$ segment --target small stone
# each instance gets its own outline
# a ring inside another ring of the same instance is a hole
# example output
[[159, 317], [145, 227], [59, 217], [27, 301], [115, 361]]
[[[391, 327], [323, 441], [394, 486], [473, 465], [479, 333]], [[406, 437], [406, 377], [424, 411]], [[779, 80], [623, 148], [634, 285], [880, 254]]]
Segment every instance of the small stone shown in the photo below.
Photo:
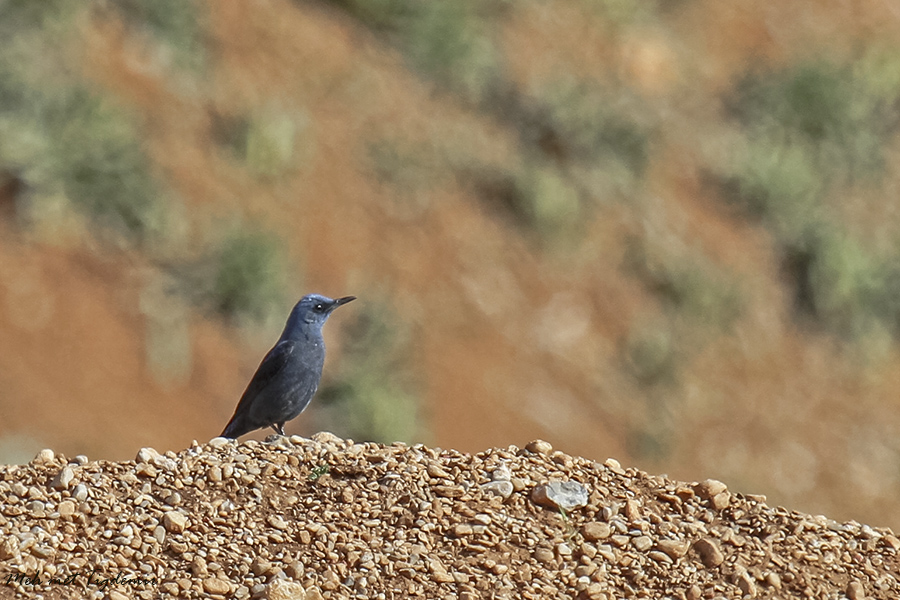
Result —
[[632, 539], [632, 544], [638, 551], [645, 552], [652, 548], [653, 544], [653, 540], [648, 536], [639, 536]]
[[702, 591], [700, 587], [694, 584], [687, 591], [686, 596], [688, 600], [699, 600], [702, 596]]
[[458, 498], [464, 495], [465, 491], [462, 487], [458, 486], [453, 486], [439, 485], [433, 487], [434, 492], [438, 495], [443, 497], [452, 498]]
[[68, 466], [66, 466], [60, 470], [50, 484], [53, 489], [60, 490], [68, 489], [69, 486], [74, 479], [75, 475], [74, 469]]
[[428, 563], [432, 576], [432, 580], [439, 583], [450, 583], [454, 581], [454, 579], [447, 571], [443, 564], [436, 558], [432, 558]]
[[704, 538], [694, 542], [692, 548], [699, 556], [704, 565], [708, 568], [712, 568], [721, 565], [724, 560], [724, 556], [721, 551], [718, 542], [711, 538]]
[[499, 481], [512, 481], [512, 474], [508, 467], [504, 466], [500, 466], [492, 472], [492, 481], [496, 482]]
[[737, 575], [737, 579], [736, 583], [744, 596], [753, 598], [757, 595], [757, 590], [755, 582], [753, 578], [746, 570], [742, 569]]
[[728, 507], [730, 503], [731, 495], [729, 491], [724, 491], [718, 494], [717, 494], [710, 499], [710, 503], [712, 507], [716, 510], [722, 510]]
[[207, 479], [211, 482], [217, 483], [222, 481], [222, 469], [218, 466], [214, 466], [209, 469], [207, 475]]
[[295, 561], [287, 565], [285, 569], [285, 574], [290, 578], [296, 580], [300, 580], [303, 576], [305, 572], [305, 568], [302, 562], [298, 561]]
[[251, 570], [255, 575], [260, 576], [269, 572], [272, 568], [272, 563], [264, 558], [258, 556], [253, 559], [251, 566]]
[[689, 542], [664, 539], [657, 542], [657, 548], [673, 559], [678, 559], [686, 554], [690, 547]]
[[317, 587], [311, 587], [306, 590], [306, 600], [324, 600], [321, 590]]
[[720, 481], [712, 479], [708, 479], [695, 485], [694, 489], [698, 496], [704, 499], [710, 499], [719, 494], [727, 490], [727, 486]]
[[608, 458], [603, 464], [612, 471], [616, 474], [620, 475], [624, 475], [625, 471], [617, 460], [612, 458]]
[[547, 484], [536, 486], [533, 490], [531, 496], [532, 501], [540, 505], [552, 508], [560, 508], [569, 511], [588, 505], [589, 495], [587, 489], [579, 483], [572, 481], [555, 481]]
[[208, 446], [215, 449], [221, 448], [234, 442], [235, 440], [223, 437], [215, 437], [208, 442]]
[[624, 513], [629, 522], [634, 522], [641, 518], [640, 506], [638, 502], [633, 499], [628, 499], [625, 504]]
[[553, 447], [550, 443], [543, 440], [538, 439], [530, 442], [526, 444], [525, 449], [531, 452], [539, 454], [549, 455], [553, 451]]
[[488, 482], [488, 483], [481, 484], [480, 488], [484, 491], [501, 497], [505, 499], [510, 497], [514, 491], [514, 486], [511, 481], [499, 480]]
[[293, 581], [289, 581], [281, 579], [276, 579], [267, 586], [266, 593], [267, 600], [306, 600], [307, 596], [306, 590], [300, 583]]
[[765, 576], [765, 580], [767, 584], [777, 590], [781, 589], [782, 585], [780, 576], [774, 572], [768, 572]]
[[114, 589], [109, 591], [108, 596], [108, 600], [130, 600], [128, 596]]
[[609, 596], [606, 592], [601, 584], [595, 582], [590, 584], [576, 596], [578, 600], [608, 600]]
[[199, 556], [195, 556], [191, 564], [191, 571], [195, 577], [204, 577], [208, 575], [208, 570], [206, 562]]
[[883, 543], [893, 549], [895, 552], [900, 551], [900, 539], [890, 533], [882, 538]]
[[155, 478], [158, 474], [157, 470], [153, 465], [146, 463], [138, 463], [135, 468], [135, 474], [140, 477], [151, 478]]
[[548, 564], [555, 562], [555, 554], [551, 549], [542, 547], [536, 549], [533, 555], [536, 560], [542, 563]]
[[433, 478], [437, 478], [452, 479], [451, 475], [446, 471], [437, 463], [429, 463], [426, 469], [427, 474]]
[[596, 541], [608, 538], [611, 533], [611, 528], [607, 523], [597, 522], [589, 522], [582, 526], [582, 534], [587, 541]]
[[456, 524], [453, 529], [453, 536], [458, 537], [468, 536], [473, 534], [473, 529], [471, 525], [465, 524]]
[[524, 491], [529, 484], [529, 481], [523, 478], [514, 477], [510, 481], [512, 485], [514, 491], [519, 492]]
[[73, 515], [75, 511], [76, 507], [75, 503], [71, 500], [64, 500], [57, 505], [57, 511], [61, 517], [67, 517]]
[[72, 497], [79, 502], [83, 502], [88, 498], [88, 492], [87, 488], [84, 484], [78, 483], [80, 484], [76, 485], [72, 493]]
[[205, 593], [209, 594], [228, 595], [231, 591], [231, 582], [215, 577], [210, 577], [203, 580], [202, 586]]
[[53, 450], [49, 449], [42, 449], [37, 453], [31, 463], [38, 465], [47, 464], [53, 462], [55, 458], [55, 454]]
[[173, 510], [165, 513], [163, 517], [163, 524], [167, 531], [174, 533], [180, 533], [184, 531], [187, 526], [187, 516], [177, 511]]
[[146, 463], [150, 464], [153, 463], [160, 458], [159, 452], [152, 448], [144, 447], [139, 450], [135, 458], [135, 462], [139, 464], [142, 463]]
[[847, 595], [850, 600], [865, 600], [866, 597], [864, 589], [862, 585], [859, 581], [854, 581], [849, 582], [847, 589]]
[[274, 528], [281, 530], [284, 530], [288, 528], [287, 524], [279, 515], [271, 514], [266, 520], [268, 524]]

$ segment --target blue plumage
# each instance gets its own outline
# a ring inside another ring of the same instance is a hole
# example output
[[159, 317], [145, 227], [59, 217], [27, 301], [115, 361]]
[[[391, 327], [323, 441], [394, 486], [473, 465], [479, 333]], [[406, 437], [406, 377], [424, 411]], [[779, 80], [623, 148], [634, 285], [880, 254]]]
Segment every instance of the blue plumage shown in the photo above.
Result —
[[322, 326], [334, 309], [355, 299], [351, 296], [334, 299], [315, 294], [305, 296], [294, 306], [279, 340], [265, 356], [239, 402], [234, 414], [221, 435], [228, 438], [236, 438], [249, 432], [271, 426], [277, 433], [284, 435], [283, 427], [286, 422], [298, 416], [309, 404], [319, 384], [325, 357], [325, 347], [322, 335]]

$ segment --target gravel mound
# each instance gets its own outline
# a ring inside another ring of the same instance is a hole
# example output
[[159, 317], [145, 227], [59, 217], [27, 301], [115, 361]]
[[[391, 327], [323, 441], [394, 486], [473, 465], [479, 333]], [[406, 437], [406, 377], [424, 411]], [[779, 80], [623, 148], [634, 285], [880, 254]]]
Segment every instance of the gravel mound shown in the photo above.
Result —
[[494, 598], [673, 599], [799, 598], [900, 599], [900, 541], [891, 531], [767, 506], [764, 497], [732, 493], [720, 482], [683, 483], [625, 468], [612, 459], [602, 464], [554, 451], [548, 442], [533, 441], [524, 448], [493, 449], [474, 455], [422, 446], [361, 444], [318, 433], [312, 440], [296, 437], [238, 443], [218, 438], [177, 453], [142, 449], [133, 462], [70, 460], [45, 449], [28, 465], [0, 467], [0, 598], [256, 598], [317, 600], [323, 598]]

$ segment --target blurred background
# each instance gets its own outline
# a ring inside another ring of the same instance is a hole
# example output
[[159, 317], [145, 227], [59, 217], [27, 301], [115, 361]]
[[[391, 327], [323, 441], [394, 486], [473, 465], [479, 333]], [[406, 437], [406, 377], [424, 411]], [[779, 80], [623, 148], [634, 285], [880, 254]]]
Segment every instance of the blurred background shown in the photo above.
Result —
[[411, 0], [0, 0], [0, 345], [0, 462], [25, 462], [43, 447], [96, 459], [130, 459], [140, 446], [177, 450], [218, 435], [295, 301], [306, 292], [360, 297], [329, 320], [325, 379], [313, 406], [286, 429], [304, 436], [323, 429], [358, 440], [421, 442], [470, 452], [542, 438], [567, 452], [691, 480], [718, 477], [736, 491], [768, 494], [770, 504], [897, 528], [900, 524], [900, 7], [894, 0], [456, 0], [448, 3]]

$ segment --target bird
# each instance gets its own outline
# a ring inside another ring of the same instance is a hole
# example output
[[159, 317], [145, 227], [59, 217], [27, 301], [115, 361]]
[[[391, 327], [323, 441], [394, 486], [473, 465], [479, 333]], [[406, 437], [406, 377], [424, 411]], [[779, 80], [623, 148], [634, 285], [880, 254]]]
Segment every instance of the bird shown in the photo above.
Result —
[[255, 430], [270, 427], [280, 435], [284, 435], [283, 427], [286, 422], [295, 418], [306, 409], [317, 389], [321, 377], [325, 355], [325, 346], [321, 328], [336, 308], [356, 299], [353, 295], [334, 299], [316, 294], [309, 294], [300, 299], [292, 309], [280, 338], [264, 357], [238, 403], [233, 415], [220, 436], [233, 439]]

